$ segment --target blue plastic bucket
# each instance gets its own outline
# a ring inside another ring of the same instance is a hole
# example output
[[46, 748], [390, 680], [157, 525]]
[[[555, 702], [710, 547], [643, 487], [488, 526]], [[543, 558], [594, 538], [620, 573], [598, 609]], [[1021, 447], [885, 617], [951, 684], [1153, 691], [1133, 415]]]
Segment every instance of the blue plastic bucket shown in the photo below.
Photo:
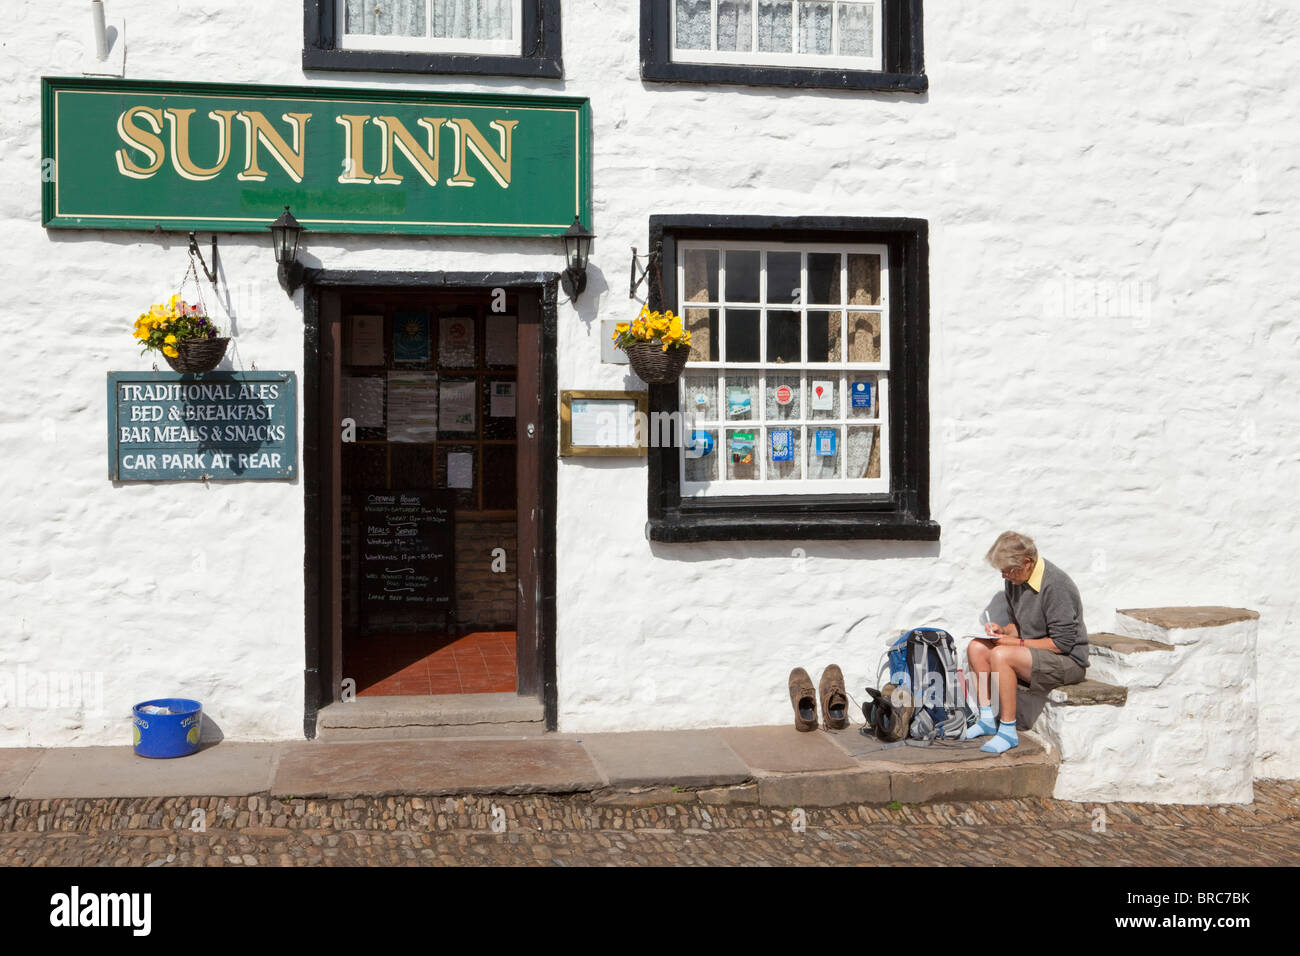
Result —
[[[141, 702], [133, 707], [133, 747], [137, 755], [154, 758], [169, 758], [189, 755], [198, 751], [202, 713], [200, 702], [187, 699], [166, 698]], [[150, 709], [165, 710], [166, 713], [150, 712]]]

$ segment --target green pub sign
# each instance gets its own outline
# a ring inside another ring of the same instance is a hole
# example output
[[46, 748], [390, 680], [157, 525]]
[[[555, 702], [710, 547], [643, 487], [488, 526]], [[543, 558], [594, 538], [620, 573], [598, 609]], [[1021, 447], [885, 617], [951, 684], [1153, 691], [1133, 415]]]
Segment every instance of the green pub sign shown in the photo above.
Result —
[[316, 232], [547, 236], [560, 235], [577, 218], [590, 229], [590, 106], [579, 98], [429, 93], [416, 91], [285, 87], [45, 78], [42, 82], [43, 156], [43, 225], [54, 228], [264, 231], [288, 204], [301, 224]]

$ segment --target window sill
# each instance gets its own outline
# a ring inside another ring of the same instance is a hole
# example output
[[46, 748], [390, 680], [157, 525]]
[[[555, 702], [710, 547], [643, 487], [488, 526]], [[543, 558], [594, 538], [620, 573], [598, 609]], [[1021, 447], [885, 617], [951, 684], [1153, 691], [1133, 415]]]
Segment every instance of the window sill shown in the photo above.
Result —
[[647, 540], [662, 542], [687, 542], [745, 540], [913, 540], [936, 541], [940, 536], [940, 527], [936, 522], [897, 512], [830, 513], [819, 511], [802, 514], [787, 513], [765, 515], [754, 511], [730, 513], [711, 512], [706, 513], [668, 510], [663, 518], [651, 518], [646, 525]]
[[649, 81], [754, 86], [773, 86], [797, 88], [854, 90], [922, 94], [929, 88], [926, 74], [745, 65], [668, 62], [642, 60], [642, 78]]
[[563, 79], [562, 61], [557, 57], [541, 57], [533, 58], [493, 55], [314, 49], [303, 49], [302, 66], [304, 71], [341, 71], [513, 76]]

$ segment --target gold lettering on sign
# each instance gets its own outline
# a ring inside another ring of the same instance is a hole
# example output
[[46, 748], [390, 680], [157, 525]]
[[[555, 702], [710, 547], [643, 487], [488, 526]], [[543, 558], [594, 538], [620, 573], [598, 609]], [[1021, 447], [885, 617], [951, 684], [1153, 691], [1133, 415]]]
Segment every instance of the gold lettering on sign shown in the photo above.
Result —
[[[130, 108], [120, 114], [117, 124], [117, 132], [123, 141], [148, 156], [148, 166], [141, 166], [135, 163], [127, 149], [119, 149], [115, 155], [118, 171], [129, 178], [145, 179], [152, 177], [162, 165], [165, 159], [165, 145], [157, 134], [161, 133], [163, 125], [163, 114], [160, 109], [139, 105]], [[142, 117], [153, 129], [152, 134], [135, 123], [137, 117]]]
[[352, 184], [369, 184], [373, 177], [364, 169], [363, 150], [363, 137], [365, 125], [370, 118], [368, 115], [355, 115], [343, 114], [336, 117], [335, 121], [344, 127], [345, 135], [345, 153], [343, 161], [343, 172], [338, 178], [339, 183]]
[[400, 184], [404, 177], [394, 170], [395, 151], [400, 151], [411, 163], [429, 186], [437, 186], [439, 176], [438, 131], [447, 120], [440, 117], [419, 119], [416, 124], [427, 132], [427, 149], [420, 146], [410, 132], [398, 118], [391, 116], [376, 116], [371, 121], [383, 131], [381, 155], [381, 172], [374, 178], [374, 182], [382, 184]]
[[225, 166], [230, 156], [232, 120], [237, 110], [215, 110], [208, 113], [208, 117], [216, 122], [218, 127], [218, 147], [216, 165], [206, 168], [197, 166], [191, 158], [190, 145], [190, 120], [196, 109], [190, 108], [169, 108], [164, 111], [170, 123], [170, 141], [172, 165], [181, 177], [194, 181], [205, 181], [215, 178]]
[[268, 175], [258, 164], [259, 145], [264, 146], [295, 183], [300, 183], [303, 179], [305, 163], [304, 127], [311, 117], [312, 113], [284, 113], [281, 118], [291, 124], [293, 142], [291, 147], [262, 113], [257, 111], [239, 111], [236, 116], [244, 125], [246, 137], [246, 150], [245, 169], [236, 176], [241, 181], [265, 181]]
[[501, 187], [508, 189], [511, 177], [511, 143], [513, 130], [518, 124], [517, 120], [492, 121], [488, 126], [499, 134], [500, 152], [493, 149], [479, 130], [467, 119], [452, 118], [448, 123], [455, 136], [455, 167], [452, 177], [446, 182], [452, 186], [472, 186], [477, 180], [467, 172], [466, 153], [471, 151]]

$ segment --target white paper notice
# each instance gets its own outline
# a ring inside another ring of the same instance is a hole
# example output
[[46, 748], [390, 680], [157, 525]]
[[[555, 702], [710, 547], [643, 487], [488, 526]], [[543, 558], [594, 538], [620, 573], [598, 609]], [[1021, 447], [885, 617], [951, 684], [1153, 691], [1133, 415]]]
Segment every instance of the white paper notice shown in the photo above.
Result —
[[468, 432], [474, 431], [476, 419], [475, 412], [476, 382], [444, 382], [442, 382], [439, 404], [439, 428], [443, 431]]
[[597, 447], [628, 447], [636, 445], [635, 415], [637, 408], [636, 401], [592, 400], [576, 400], [571, 401], [571, 442], [574, 446]]
[[832, 381], [824, 381], [814, 380], [809, 383], [811, 401], [810, 405], [813, 410], [826, 411], [833, 410], [834, 406], [836, 383]]
[[384, 427], [385, 422], [384, 406], [385, 380], [381, 375], [344, 378], [344, 416], [353, 419], [357, 427], [364, 428]]
[[472, 471], [473, 455], [469, 453], [450, 452], [447, 457], [447, 488], [472, 488]]
[[351, 332], [350, 365], [385, 365], [383, 334], [384, 328], [384, 316], [370, 315], [352, 315], [350, 324]]
[[488, 365], [498, 365], [513, 366], [517, 363], [516, 332], [517, 321], [514, 315], [487, 315], [486, 322], [485, 360]]
[[394, 442], [432, 442], [437, 438], [438, 399], [437, 374], [430, 372], [389, 371], [388, 376], [388, 440]]
[[516, 417], [515, 382], [490, 382], [490, 405], [489, 414], [493, 417]]

